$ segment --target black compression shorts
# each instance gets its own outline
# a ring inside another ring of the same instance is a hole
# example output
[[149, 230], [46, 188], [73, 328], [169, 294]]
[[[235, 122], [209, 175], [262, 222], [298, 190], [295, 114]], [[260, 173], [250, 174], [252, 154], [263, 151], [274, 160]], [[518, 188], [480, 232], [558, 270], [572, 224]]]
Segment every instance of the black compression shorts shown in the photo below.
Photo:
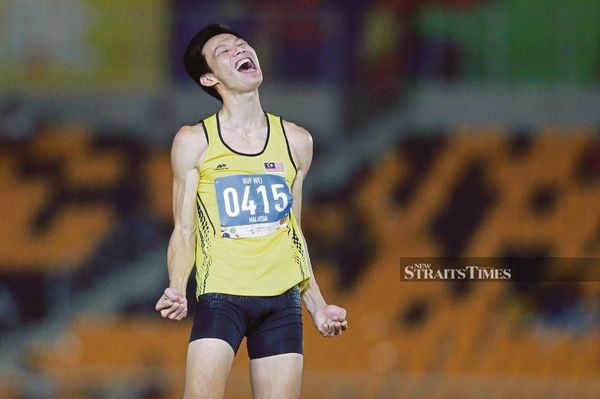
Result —
[[303, 353], [301, 301], [299, 288], [295, 286], [282, 294], [275, 296], [245, 296], [217, 293], [208, 293], [200, 295], [198, 299], [197, 309], [190, 337], [190, 342], [203, 338], [216, 338], [227, 341], [236, 354], [244, 335], [247, 337], [247, 348], [250, 359], [254, 359], [286, 353]]

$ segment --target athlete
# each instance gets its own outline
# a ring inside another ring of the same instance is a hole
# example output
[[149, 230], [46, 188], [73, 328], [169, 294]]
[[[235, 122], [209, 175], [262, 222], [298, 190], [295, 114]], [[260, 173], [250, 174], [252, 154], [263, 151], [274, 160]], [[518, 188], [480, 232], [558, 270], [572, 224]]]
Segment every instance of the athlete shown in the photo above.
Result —
[[183, 59], [190, 77], [207, 92], [223, 103], [221, 110], [194, 126], [183, 126], [174, 138], [171, 155], [174, 176], [173, 199], [175, 225], [168, 247], [168, 268], [170, 284], [156, 304], [156, 309], [164, 319], [181, 320], [187, 316], [188, 306], [185, 295], [188, 278], [195, 263], [198, 301], [188, 348], [184, 399], [222, 398], [233, 361], [243, 337], [247, 339], [253, 397], [258, 399], [271, 398], [283, 399], [299, 397], [303, 364], [301, 298], [318, 330], [325, 337], [338, 337], [348, 327], [345, 309], [326, 303], [315, 280], [303, 235], [300, 228], [302, 185], [312, 160], [312, 138], [306, 130], [277, 116], [265, 113], [260, 104], [258, 89], [264, 78], [255, 51], [241, 36], [226, 26], [213, 24], [204, 28], [191, 40]]

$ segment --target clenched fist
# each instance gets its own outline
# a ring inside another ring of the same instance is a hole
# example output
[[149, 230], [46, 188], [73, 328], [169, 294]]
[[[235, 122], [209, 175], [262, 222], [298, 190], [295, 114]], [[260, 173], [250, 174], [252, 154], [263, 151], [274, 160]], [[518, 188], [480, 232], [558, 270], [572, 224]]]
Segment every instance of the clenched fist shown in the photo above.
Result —
[[157, 302], [155, 308], [155, 310], [159, 312], [163, 318], [167, 318], [179, 321], [183, 319], [187, 316], [187, 300], [184, 292], [176, 288], [167, 288]]
[[311, 314], [313, 322], [321, 334], [326, 337], [333, 337], [341, 335], [343, 331], [347, 330], [348, 326], [348, 323], [346, 319], [346, 311], [345, 309], [335, 305], [324, 305], [319, 307], [313, 312]]

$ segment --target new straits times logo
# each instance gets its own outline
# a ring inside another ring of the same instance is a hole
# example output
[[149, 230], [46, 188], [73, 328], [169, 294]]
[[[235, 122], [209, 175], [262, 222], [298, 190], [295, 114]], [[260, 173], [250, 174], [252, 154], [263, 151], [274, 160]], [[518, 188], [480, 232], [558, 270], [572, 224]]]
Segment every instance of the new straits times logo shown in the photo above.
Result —
[[503, 281], [512, 279], [512, 271], [510, 267], [496, 266], [485, 266], [468, 264], [464, 265], [443, 265], [424, 262], [413, 262], [407, 264], [403, 262], [402, 276], [402, 280], [407, 281], [441, 281], [464, 280], [487, 281]]
[[434, 257], [401, 257], [401, 281], [496, 281], [533, 282], [600, 282], [600, 258], [529, 257], [452, 258]]

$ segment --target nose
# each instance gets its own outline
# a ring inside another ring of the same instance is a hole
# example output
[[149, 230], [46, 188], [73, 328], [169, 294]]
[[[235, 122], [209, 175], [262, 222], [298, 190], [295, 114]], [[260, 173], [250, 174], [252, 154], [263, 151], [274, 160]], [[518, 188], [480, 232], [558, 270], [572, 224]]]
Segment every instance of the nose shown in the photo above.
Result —
[[234, 56], [238, 56], [237, 55], [245, 52], [246, 51], [242, 44], [238, 45], [237, 44], [234, 54]]

